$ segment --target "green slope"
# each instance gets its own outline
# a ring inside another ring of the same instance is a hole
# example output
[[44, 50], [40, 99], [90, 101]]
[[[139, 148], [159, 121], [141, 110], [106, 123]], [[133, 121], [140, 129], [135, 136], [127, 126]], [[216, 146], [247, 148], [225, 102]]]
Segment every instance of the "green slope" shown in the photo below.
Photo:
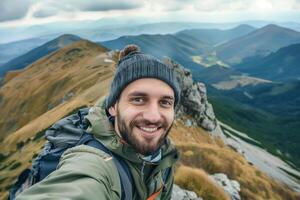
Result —
[[[272, 113], [245, 103], [241, 103], [240, 98], [236, 95], [230, 95], [209, 87], [208, 89], [209, 93], [209, 100], [213, 105], [217, 118], [236, 129], [247, 134], [254, 139], [260, 141], [265, 148], [271, 153], [280, 157], [283, 159], [291, 162], [300, 168], [300, 136], [299, 132], [300, 128], [300, 122], [297, 117], [286, 114], [281, 115]], [[278, 150], [280, 150], [281, 154]]]

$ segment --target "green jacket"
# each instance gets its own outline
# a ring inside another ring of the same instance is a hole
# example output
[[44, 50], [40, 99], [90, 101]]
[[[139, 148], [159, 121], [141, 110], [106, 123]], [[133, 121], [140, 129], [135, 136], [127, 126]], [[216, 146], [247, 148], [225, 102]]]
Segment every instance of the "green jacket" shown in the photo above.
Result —
[[[69, 149], [62, 155], [57, 169], [42, 181], [32, 186], [17, 196], [17, 200], [57, 199], [64, 200], [74, 199], [83, 200], [113, 200], [121, 199], [121, 188], [119, 175], [112, 157], [102, 151], [92, 147], [84, 145], [80, 145]], [[132, 175], [134, 183], [133, 199], [140, 200], [145, 200], [150, 196], [161, 188], [163, 183], [165, 188], [156, 199], [171, 199], [173, 183], [173, 178], [175, 163], [178, 160], [179, 154], [168, 138], [166, 142], [162, 147], [162, 159], [158, 164], [148, 163], [142, 160], [137, 152], [130, 146], [121, 142], [107, 118], [104, 110], [98, 107], [91, 108], [88, 116], [86, 117], [91, 124], [86, 132], [90, 132], [108, 148], [113, 152], [124, 158], [128, 165]], [[164, 184], [162, 178], [162, 170], [172, 167], [170, 175]]]

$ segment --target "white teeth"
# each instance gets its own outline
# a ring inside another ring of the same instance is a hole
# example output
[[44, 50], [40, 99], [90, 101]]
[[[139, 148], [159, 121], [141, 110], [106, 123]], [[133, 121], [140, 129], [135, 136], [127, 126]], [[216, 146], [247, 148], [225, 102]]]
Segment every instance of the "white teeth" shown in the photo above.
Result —
[[139, 128], [142, 129], [144, 131], [149, 132], [153, 132], [157, 130], [158, 128], [157, 127], [153, 128], [141, 127]]

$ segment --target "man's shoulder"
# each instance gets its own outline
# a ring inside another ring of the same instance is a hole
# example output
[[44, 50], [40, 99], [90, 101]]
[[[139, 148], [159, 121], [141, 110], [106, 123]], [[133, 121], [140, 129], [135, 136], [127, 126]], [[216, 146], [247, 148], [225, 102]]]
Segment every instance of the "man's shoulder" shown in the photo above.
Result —
[[118, 172], [114, 165], [110, 156], [104, 152], [89, 146], [84, 145], [80, 145], [67, 150], [62, 156], [56, 170], [40, 182], [37, 183], [19, 195], [17, 199], [21, 200], [26, 199], [31, 199], [35, 200], [40, 199], [48, 199], [52, 197], [51, 199], [74, 199], [76, 194], [76, 199], [96, 199], [100, 196], [104, 199], [119, 199], [121, 193], [121, 189]]
[[113, 161], [113, 157], [105, 152], [90, 146], [84, 145], [79, 145], [69, 149], [62, 155], [59, 163], [57, 169], [61, 171], [62, 170], [67, 170], [71, 172], [79, 175], [83, 175], [91, 177], [95, 179], [103, 179], [103, 177], [110, 177], [113, 181], [114, 179], [118, 180], [118, 176], [117, 169]]

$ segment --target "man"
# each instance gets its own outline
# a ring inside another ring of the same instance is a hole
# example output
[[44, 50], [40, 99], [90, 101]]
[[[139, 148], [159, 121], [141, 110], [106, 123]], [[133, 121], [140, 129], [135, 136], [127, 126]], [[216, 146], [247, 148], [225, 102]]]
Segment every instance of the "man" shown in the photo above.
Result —
[[[134, 45], [129, 45], [121, 52], [115, 75], [111, 85], [111, 90], [102, 107], [92, 107], [85, 119], [90, 123], [86, 131], [90, 133], [113, 153], [117, 155], [127, 164], [133, 180], [133, 190], [132, 199], [144, 200], [165, 199], [170, 199], [172, 191], [174, 168], [175, 163], [178, 159], [178, 152], [167, 137], [175, 117], [175, 109], [179, 102], [180, 94], [180, 89], [173, 71], [169, 67], [153, 57], [140, 52], [138, 47]], [[63, 154], [56, 170], [43, 180], [26, 190], [17, 197], [18, 200], [27, 199], [91, 199], [108, 200], [121, 199], [122, 193], [122, 187], [117, 168], [111, 156], [101, 150], [85, 145], [81, 145], [69, 149]], [[168, 175], [164, 177], [166, 170]]]

